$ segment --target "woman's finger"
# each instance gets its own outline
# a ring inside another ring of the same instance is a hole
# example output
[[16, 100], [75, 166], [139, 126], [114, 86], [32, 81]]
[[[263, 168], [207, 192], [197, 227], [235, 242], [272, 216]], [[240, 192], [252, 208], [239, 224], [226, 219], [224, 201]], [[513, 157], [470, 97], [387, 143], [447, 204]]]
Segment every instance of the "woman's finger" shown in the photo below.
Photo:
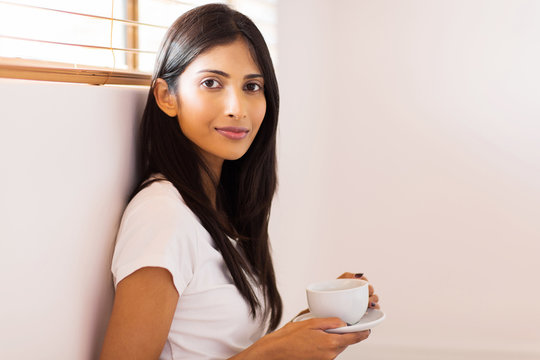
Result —
[[[368, 284], [369, 294], [369, 299], [368, 308], [375, 309], [380, 309], [380, 305], [378, 303], [379, 299], [378, 295], [374, 294], [374, 287], [370, 284]], [[356, 273], [346, 272], [344, 273], [337, 278], [339, 279], [343, 279], [352, 278], [361, 279], [367, 281], [369, 281], [367, 277], [362, 274], [364, 273]]]
[[370, 296], [369, 300], [369, 304], [368, 307], [374, 309], [380, 309], [380, 305], [378, 303], [379, 299], [378, 295], [374, 294], [375, 295]]
[[303, 321], [308, 327], [312, 329], [325, 330], [348, 326], [346, 325], [348, 324], [338, 318], [314, 318], [307, 320]]
[[365, 278], [364, 273], [356, 273], [346, 272], [344, 273], [337, 278], [340, 279], [347, 279], [349, 278], [360, 279], [368, 281], [366, 277]]

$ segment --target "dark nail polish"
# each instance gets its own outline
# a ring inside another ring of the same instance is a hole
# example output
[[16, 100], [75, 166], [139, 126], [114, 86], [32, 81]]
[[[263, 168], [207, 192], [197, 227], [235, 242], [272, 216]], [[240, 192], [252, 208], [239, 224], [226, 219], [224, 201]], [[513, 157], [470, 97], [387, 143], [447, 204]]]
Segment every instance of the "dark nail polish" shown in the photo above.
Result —
[[365, 274], [361, 273], [357, 273], [353, 276], [356, 278], [360, 278]]
[[376, 305], [376, 303], [375, 302], [371, 302], [370, 306], [373, 307], [377, 306]]

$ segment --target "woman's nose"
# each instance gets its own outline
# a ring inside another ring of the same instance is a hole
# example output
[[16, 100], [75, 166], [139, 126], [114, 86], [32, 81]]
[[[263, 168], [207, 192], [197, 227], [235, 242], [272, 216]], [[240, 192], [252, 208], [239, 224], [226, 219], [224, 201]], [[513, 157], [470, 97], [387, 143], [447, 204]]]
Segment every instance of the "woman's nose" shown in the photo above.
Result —
[[231, 90], [228, 95], [227, 99], [226, 108], [226, 115], [229, 117], [237, 120], [245, 117], [245, 106], [242, 92], [237, 90]]

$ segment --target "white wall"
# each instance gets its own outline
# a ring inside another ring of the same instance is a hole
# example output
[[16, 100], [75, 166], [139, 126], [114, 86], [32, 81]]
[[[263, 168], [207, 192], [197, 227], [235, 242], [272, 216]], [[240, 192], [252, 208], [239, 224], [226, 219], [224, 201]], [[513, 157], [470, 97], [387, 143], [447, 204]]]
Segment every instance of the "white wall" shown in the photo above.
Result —
[[282, 99], [280, 146], [281, 191], [273, 213], [272, 235], [287, 320], [306, 305], [303, 289], [309, 282], [334, 277], [345, 271], [364, 271], [376, 287], [388, 319], [375, 330], [369, 340], [348, 350], [341, 358], [398, 359], [536, 359], [540, 357], [540, 288], [538, 284], [540, 244], [540, 75], [540, 3], [535, 1], [388, 1], [320, 1], [294, 0], [279, 2], [279, 71]]
[[127, 196], [133, 185], [134, 155], [134, 134], [145, 100], [146, 90], [142, 89], [24, 81], [0, 79], [0, 162], [1, 166], [0, 193], [0, 359], [93, 359], [97, 357], [112, 304], [113, 289], [110, 268], [114, 239]]

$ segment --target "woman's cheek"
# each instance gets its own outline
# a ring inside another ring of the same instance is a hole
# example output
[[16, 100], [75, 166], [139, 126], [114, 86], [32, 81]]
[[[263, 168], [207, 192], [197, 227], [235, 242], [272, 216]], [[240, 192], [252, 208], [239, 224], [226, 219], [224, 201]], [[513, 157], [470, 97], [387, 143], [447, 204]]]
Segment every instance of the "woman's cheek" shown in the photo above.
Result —
[[263, 120], [266, 112], [266, 101], [263, 96], [263, 100], [262, 100], [257, 108], [256, 113], [254, 118], [257, 119], [258, 127], [259, 127]]

